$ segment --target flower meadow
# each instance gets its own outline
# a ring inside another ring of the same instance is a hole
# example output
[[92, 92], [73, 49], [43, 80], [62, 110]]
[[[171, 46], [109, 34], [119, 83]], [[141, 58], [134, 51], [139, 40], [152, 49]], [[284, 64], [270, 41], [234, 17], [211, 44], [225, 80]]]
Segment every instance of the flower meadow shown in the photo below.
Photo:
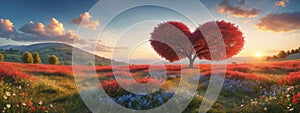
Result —
[[[216, 76], [222, 71], [211, 71], [211, 64], [201, 64], [192, 69], [188, 69], [188, 65], [157, 65], [152, 66], [146, 65], [115, 66], [98, 66], [96, 67], [82, 66], [82, 71], [89, 71], [96, 70], [97, 74], [96, 76], [100, 81], [98, 88], [102, 87], [110, 98], [104, 98], [100, 97], [96, 100], [104, 105], [112, 106], [112, 101], [126, 108], [134, 110], [147, 110], [156, 108], [168, 102], [178, 91], [180, 96], [175, 102], [180, 102], [186, 99], [192, 92], [185, 90], [177, 91], [176, 89], [183, 76], [188, 76], [198, 80], [199, 79], [197, 90], [192, 100], [184, 110], [183, 112], [198, 112], [201, 102], [207, 101], [204, 95], [208, 86], [211, 76]], [[253, 63], [233, 64], [226, 65], [225, 78], [221, 92], [217, 100], [208, 112], [237, 112], [250, 113], [257, 112], [300, 113], [300, 61], [295, 60], [293, 61]], [[74, 81], [72, 66], [57, 65], [27, 64], [4, 62], [0, 64], [0, 108], [1, 112], [13, 113], [18, 112], [44, 113], [73, 112], [91, 112], [81, 99]], [[140, 94], [134, 94], [125, 89], [135, 89], [142, 84], [147, 84], [147, 87], [140, 92]], [[195, 71], [201, 74], [193, 75], [187, 75]], [[188, 87], [190, 83], [183, 83]], [[156, 89], [157, 86], [162, 86], [158, 89]], [[144, 92], [154, 92], [150, 94]], [[121, 83], [126, 86], [120, 86]]]

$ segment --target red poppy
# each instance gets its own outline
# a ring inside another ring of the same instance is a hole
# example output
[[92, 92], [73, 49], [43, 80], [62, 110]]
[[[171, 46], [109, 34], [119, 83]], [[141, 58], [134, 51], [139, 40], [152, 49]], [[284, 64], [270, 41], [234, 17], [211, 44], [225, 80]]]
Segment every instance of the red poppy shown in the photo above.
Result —
[[46, 110], [46, 107], [45, 106], [41, 106], [41, 110], [44, 111]]
[[35, 112], [35, 107], [32, 106], [31, 109], [32, 112]]
[[18, 93], [21, 95], [19, 96], [24, 96], [26, 94], [23, 92]]
[[299, 101], [300, 100], [294, 99], [292, 101], [293, 104], [297, 104]]
[[263, 99], [264, 97], [265, 96], [260, 96], [260, 99]]
[[297, 94], [296, 96], [295, 94], [294, 99], [296, 99], [297, 101], [298, 97]]
[[28, 102], [27, 104], [28, 106], [32, 106], [33, 105], [32, 102]]

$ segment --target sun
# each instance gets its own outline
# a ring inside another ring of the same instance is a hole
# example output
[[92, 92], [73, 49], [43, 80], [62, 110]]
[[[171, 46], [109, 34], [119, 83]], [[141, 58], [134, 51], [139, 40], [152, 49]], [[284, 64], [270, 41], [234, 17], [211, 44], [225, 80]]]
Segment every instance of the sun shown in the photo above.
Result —
[[260, 52], [258, 52], [254, 55], [257, 57], [261, 57], [262, 55], [262, 53]]

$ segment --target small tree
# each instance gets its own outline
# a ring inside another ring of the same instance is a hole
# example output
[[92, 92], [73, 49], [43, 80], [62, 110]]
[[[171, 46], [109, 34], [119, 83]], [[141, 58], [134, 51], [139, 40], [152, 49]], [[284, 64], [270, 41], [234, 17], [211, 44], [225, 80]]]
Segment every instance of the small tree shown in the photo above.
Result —
[[[242, 50], [244, 43], [244, 39], [243, 34], [234, 24], [223, 21], [216, 21], [208, 22], [200, 26], [192, 33], [186, 25], [180, 22], [171, 21], [164, 23], [158, 25], [151, 34], [150, 42], [154, 50], [162, 57], [171, 62], [178, 61], [184, 58], [188, 58], [189, 62], [189, 67], [193, 69], [193, 64], [196, 58], [202, 59], [213, 60], [223, 60], [231, 57], [239, 53], [240, 50]], [[221, 46], [223, 42], [224, 43], [226, 55], [222, 54], [224, 53], [220, 48], [220, 44]], [[216, 38], [221, 37], [216, 31], [216, 26], [219, 27], [219, 31], [221, 32], [222, 38]], [[215, 54], [214, 58], [211, 58], [211, 51], [217, 54]], [[205, 38], [203, 33], [205, 33]], [[205, 40], [208, 39], [209, 41]]]
[[284, 51], [280, 51], [278, 55], [277, 54], [278, 58], [285, 58], [289, 55]]
[[49, 64], [55, 65], [59, 64], [59, 58], [57, 56], [53, 55], [49, 57], [48, 60]]
[[266, 59], [268, 61], [274, 59], [270, 56], [267, 56]]
[[291, 54], [296, 54], [297, 53], [295, 49], [292, 49], [291, 52]]
[[4, 60], [4, 56], [1, 52], [0, 54], [0, 62], [3, 62]]
[[35, 65], [36, 64], [40, 64], [41, 63], [41, 59], [39, 53], [35, 52], [33, 55]]
[[272, 59], [278, 59], [278, 56], [274, 55], [273, 55]]
[[288, 55], [292, 54], [290, 50], [289, 50], [285, 53]]
[[24, 63], [33, 63], [34, 59], [33, 61], [33, 57], [31, 53], [29, 52], [25, 52], [22, 57], [23, 64]]
[[300, 53], [300, 48], [298, 49], [297, 50], [296, 48], [295, 53]]

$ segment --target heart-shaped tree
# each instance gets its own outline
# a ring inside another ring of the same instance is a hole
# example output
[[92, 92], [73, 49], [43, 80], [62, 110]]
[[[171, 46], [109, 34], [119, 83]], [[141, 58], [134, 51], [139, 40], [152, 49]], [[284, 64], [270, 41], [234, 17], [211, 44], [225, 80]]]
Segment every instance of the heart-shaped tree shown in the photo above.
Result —
[[[228, 22], [222, 21], [216, 21], [208, 22], [200, 26], [192, 33], [186, 25], [180, 22], [171, 21], [159, 24], [154, 30], [151, 34], [150, 42], [155, 51], [162, 57], [171, 62], [178, 61], [184, 58], [188, 58], [190, 63], [189, 67], [193, 69], [193, 65], [196, 58], [202, 59], [213, 60], [223, 60], [231, 57], [239, 53], [242, 49], [244, 44], [244, 40], [243, 33], [233, 24]], [[220, 44], [225, 48], [225, 52], [220, 52], [224, 50], [220, 48]], [[212, 50], [215, 56], [212, 59], [211, 54]], [[221, 53], [227, 53], [225, 55]]]

